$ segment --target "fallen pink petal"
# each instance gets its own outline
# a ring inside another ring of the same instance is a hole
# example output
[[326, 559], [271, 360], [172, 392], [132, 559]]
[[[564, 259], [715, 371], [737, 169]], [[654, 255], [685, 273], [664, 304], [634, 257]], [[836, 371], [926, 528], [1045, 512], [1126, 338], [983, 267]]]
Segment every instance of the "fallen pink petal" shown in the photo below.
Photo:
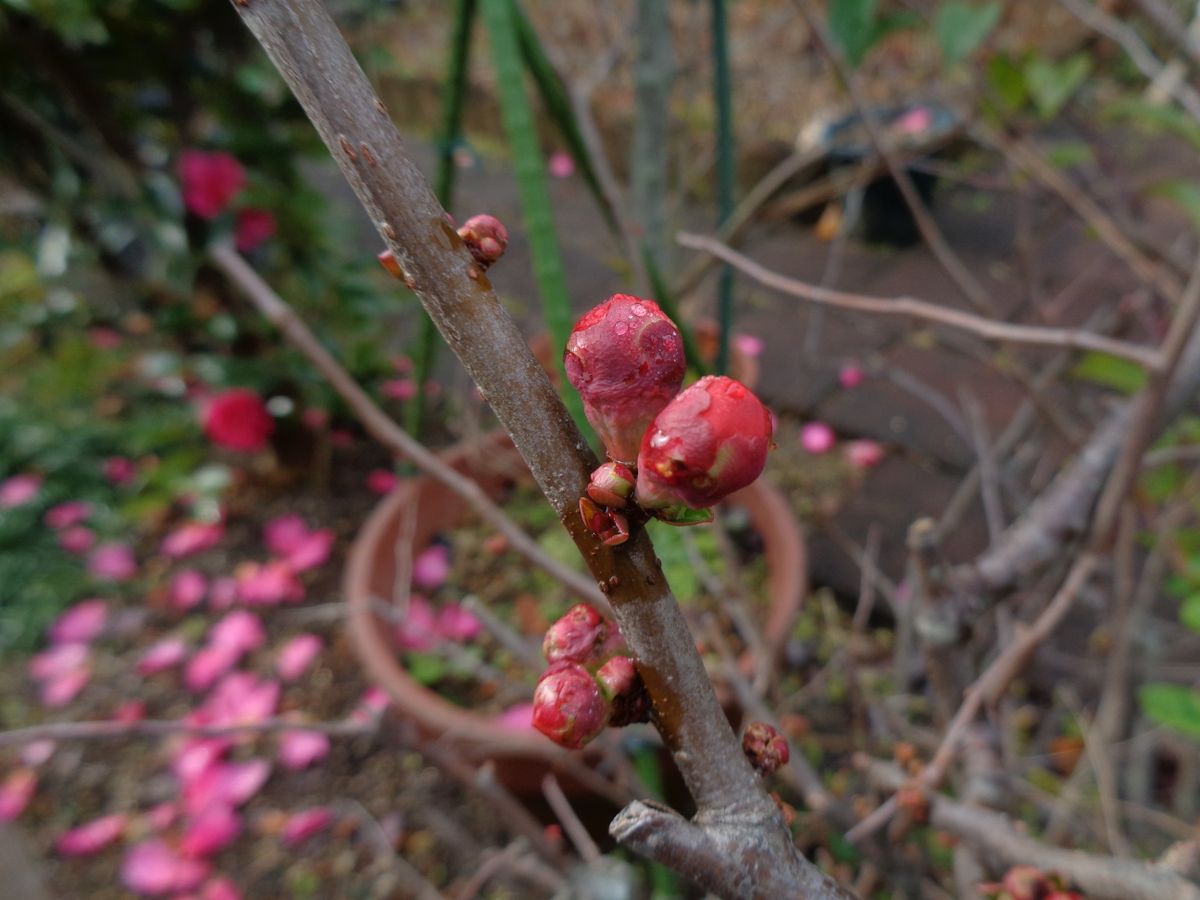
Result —
[[207, 723], [216, 726], [230, 726], [255, 724], [273, 716], [279, 701], [281, 686], [277, 681], [260, 679], [257, 675], [247, 672], [234, 672], [225, 676], [213, 690], [202, 708], [202, 713]]
[[10, 822], [18, 818], [28, 805], [33, 796], [37, 786], [37, 776], [33, 768], [23, 767], [11, 772], [0, 784], [0, 823]]
[[384, 495], [389, 493], [395, 489], [399, 481], [398, 477], [395, 473], [388, 470], [381, 469], [377, 469], [370, 472], [367, 477], [366, 484], [369, 490], [377, 494]]
[[124, 814], [111, 814], [71, 829], [60, 835], [55, 842], [55, 849], [61, 856], [72, 857], [88, 856], [98, 853], [117, 841], [122, 835], [128, 823], [128, 816]]
[[160, 551], [165, 555], [175, 559], [181, 559], [215, 547], [221, 540], [224, 535], [224, 525], [220, 522], [209, 523], [193, 522], [181, 526], [167, 535], [160, 547]]
[[412, 575], [413, 584], [420, 589], [430, 591], [434, 590], [444, 584], [448, 578], [451, 570], [449, 549], [441, 544], [434, 544], [420, 553], [413, 562]]
[[194, 858], [208, 858], [228, 846], [235, 840], [242, 830], [241, 819], [231, 807], [216, 802], [205, 808], [185, 825], [178, 849], [184, 856]]
[[176, 574], [170, 583], [169, 596], [172, 607], [179, 611], [186, 611], [192, 609], [202, 603], [208, 590], [208, 580], [202, 573], [189, 569]]
[[102, 632], [108, 619], [108, 608], [106, 602], [100, 599], [89, 599], [75, 604], [59, 616], [52, 625], [47, 635], [53, 643], [89, 643]]
[[200, 693], [206, 691], [224, 675], [236, 666], [242, 654], [230, 646], [208, 645], [197, 651], [186, 664], [184, 676], [185, 685], [191, 692]]
[[270, 764], [264, 760], [256, 760], [242, 762], [218, 763], [205, 770], [198, 776], [184, 785], [183, 794], [185, 809], [193, 816], [213, 805], [222, 805], [238, 808], [259, 792], [270, 776]]
[[401, 647], [409, 650], [422, 651], [431, 649], [440, 641], [435, 614], [429, 601], [420, 595], [415, 594], [410, 596], [407, 606], [403, 613], [403, 618], [396, 628], [397, 639]]
[[279, 649], [276, 666], [280, 679], [285, 682], [295, 681], [306, 671], [323, 650], [324, 642], [319, 636], [312, 634], [301, 634], [291, 638]]
[[326, 807], [315, 807], [294, 813], [285, 822], [281, 832], [281, 837], [284, 843], [289, 846], [297, 846], [328, 828], [334, 818], [332, 810]]
[[304, 598], [304, 587], [286, 560], [275, 560], [265, 563], [243, 563], [237, 570], [235, 574], [238, 584], [238, 596], [241, 601], [249, 605], [272, 606], [284, 602], [295, 602]]
[[205, 861], [185, 859], [162, 840], [153, 839], [141, 842], [128, 850], [122, 862], [120, 873], [122, 883], [131, 891], [142, 896], [158, 896], [181, 893], [197, 889], [209, 876], [212, 867]]
[[450, 603], [441, 607], [438, 611], [436, 619], [435, 629], [444, 639], [459, 643], [469, 642], [479, 635], [482, 629], [479, 619], [471, 612], [459, 604], [455, 603]]
[[228, 613], [210, 628], [208, 638], [210, 645], [230, 648], [240, 655], [260, 648], [266, 640], [266, 632], [260, 618], [254, 613], [244, 610], [235, 610]]
[[186, 659], [188, 652], [187, 642], [182, 637], [168, 637], [158, 641], [145, 650], [139, 659], [135, 667], [138, 674], [145, 676], [153, 675], [179, 665]]
[[279, 737], [278, 759], [281, 765], [290, 770], [297, 771], [305, 769], [328, 756], [331, 746], [329, 737], [323, 733], [311, 730], [298, 729], [283, 731]]
[[286, 562], [293, 572], [297, 573], [307, 571], [321, 566], [329, 559], [335, 539], [334, 531], [328, 529], [322, 529], [308, 533], [303, 540], [294, 546], [290, 552], [286, 554]]
[[97, 578], [119, 582], [131, 579], [137, 573], [137, 563], [132, 549], [127, 545], [115, 543], [97, 546], [88, 558], [88, 573]]
[[384, 382], [381, 386], [380, 391], [386, 397], [400, 401], [408, 401], [418, 394], [418, 385], [413, 379], [392, 379]]
[[38, 739], [25, 744], [21, 749], [20, 757], [23, 764], [35, 768], [42, 765], [49, 760], [57, 748], [57, 743], [50, 739]]

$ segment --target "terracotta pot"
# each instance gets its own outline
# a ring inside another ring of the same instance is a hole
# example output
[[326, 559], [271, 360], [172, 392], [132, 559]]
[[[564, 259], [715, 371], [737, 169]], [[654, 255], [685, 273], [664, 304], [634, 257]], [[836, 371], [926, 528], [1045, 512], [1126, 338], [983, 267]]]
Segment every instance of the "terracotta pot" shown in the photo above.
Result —
[[[461, 708], [415, 680], [406, 672], [390, 636], [393, 629], [379, 619], [372, 607], [372, 599], [392, 596], [396, 567], [396, 548], [408, 510], [415, 510], [411, 558], [415, 558], [438, 534], [452, 530], [469, 517], [469, 508], [457, 495], [430, 477], [420, 477], [403, 482], [377, 506], [352, 545], [343, 581], [352, 638], [370, 677], [388, 692], [394, 708], [428, 735], [454, 744], [457, 751], [472, 760], [496, 759], [499, 776], [514, 789], [537, 787], [546, 769], [558, 767], [567, 753], [535, 731], [505, 728], [492, 716]], [[728, 502], [745, 507], [756, 530], [763, 536], [772, 609], [763, 629], [771, 652], [777, 655], [790, 632], [806, 590], [806, 558], [801, 533], [782, 495], [761, 480], [732, 496]], [[480, 441], [452, 448], [443, 458], [456, 469], [471, 476], [494, 499], [530, 474], [506, 434], [497, 432]]]

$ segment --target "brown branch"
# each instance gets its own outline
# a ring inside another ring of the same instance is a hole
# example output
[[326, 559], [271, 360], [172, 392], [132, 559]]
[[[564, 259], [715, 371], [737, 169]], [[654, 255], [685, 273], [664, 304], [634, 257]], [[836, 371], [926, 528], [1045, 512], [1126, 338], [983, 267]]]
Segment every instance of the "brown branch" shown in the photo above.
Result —
[[[447, 343], [465, 366], [509, 434], [597, 580], [608, 586], [608, 597], [653, 701], [656, 723], [698, 808], [694, 832], [713, 835], [708, 847], [760, 860], [783, 896], [837, 897], [845, 894], [799, 853], [776, 807], [749, 766], [717, 700], [682, 614], [660, 570], [648, 536], [641, 530], [618, 548], [602, 546], [583, 526], [576, 510], [595, 460], [518, 329], [448, 223], [445, 214], [405, 150], [396, 129], [323, 5], [315, 0], [232, 0], [233, 5], [297, 97]], [[714, 864], [701, 886], [722, 894], [739, 873], [725, 858]]]
[[[1171, 871], [1134, 860], [1124, 860], [1050, 847], [1017, 830], [1007, 817], [985, 809], [960, 803], [943, 796], [931, 797], [930, 823], [995, 856], [1006, 866], [1029, 864], [1045, 871], [1058, 873], [1094, 900], [1200, 900], [1200, 887]], [[891, 790], [899, 789], [907, 780], [903, 772], [892, 764], [861, 760], [871, 780], [879, 786]]]
[[683, 246], [706, 252], [727, 262], [763, 285], [786, 295], [837, 308], [882, 315], [906, 316], [962, 330], [990, 340], [1103, 352], [1134, 362], [1148, 369], [1154, 369], [1160, 364], [1156, 348], [1136, 345], [1083, 330], [1011, 324], [906, 296], [889, 298], [870, 296], [825, 288], [783, 276], [770, 270], [714, 239], [681, 231], [676, 240]]

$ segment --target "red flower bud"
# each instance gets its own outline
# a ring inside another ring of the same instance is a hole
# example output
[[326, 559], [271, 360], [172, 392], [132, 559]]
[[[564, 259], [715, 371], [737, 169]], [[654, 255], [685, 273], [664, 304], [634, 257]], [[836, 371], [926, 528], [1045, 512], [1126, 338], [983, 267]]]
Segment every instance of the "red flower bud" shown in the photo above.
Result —
[[234, 388], [215, 395], [208, 400], [203, 415], [204, 432], [214, 443], [231, 450], [250, 452], [261, 450], [274, 430], [274, 422], [262, 399], [250, 389]]
[[610, 461], [603, 464], [592, 473], [587, 490], [588, 496], [598, 504], [622, 510], [633, 491], [636, 479], [634, 472], [624, 464]]
[[625, 542], [629, 536], [628, 522], [625, 516], [620, 512], [599, 506], [588, 497], [581, 497], [580, 502], [580, 515], [586, 527], [606, 545], [614, 546]]
[[593, 607], [581, 603], [573, 607], [549, 628], [544, 638], [543, 653], [548, 663], [564, 661], [587, 665], [597, 663], [611, 648], [611, 644], [619, 640], [619, 630], [609, 624]]
[[616, 656], [607, 661], [596, 673], [602, 692], [611, 704], [609, 724], [615, 727], [623, 727], [630, 724], [649, 721], [651, 709], [650, 697], [632, 658], [623, 656]]
[[583, 399], [585, 414], [603, 441], [610, 459], [630, 464], [636, 459], [642, 436], [654, 418], [679, 390], [686, 368], [679, 331], [654, 302], [623, 294], [616, 294], [584, 315], [575, 325], [563, 356], [567, 377]]
[[773, 425], [770, 413], [747, 387], [726, 376], [706, 376], [678, 395], [656, 417], [642, 439], [638, 462], [637, 500], [646, 509], [666, 508], [681, 504], [694, 509], [710, 508], [728, 495], [754, 481], [761, 473], [772, 441]]
[[775, 772], [789, 761], [790, 753], [786, 740], [773, 726], [760, 722], [752, 722], [747, 728], [743, 736], [742, 743], [743, 751], [755, 769], [765, 776]]
[[596, 681], [586, 669], [575, 663], [563, 661], [551, 665], [542, 676], [535, 690], [533, 702], [533, 726], [554, 742], [569, 749], [579, 749], [598, 735], [608, 722], [610, 710], [609, 702], [604, 698]]
[[495, 216], [480, 214], [470, 218], [456, 231], [481, 269], [486, 270], [504, 254], [508, 242], [508, 235], [505, 227]]

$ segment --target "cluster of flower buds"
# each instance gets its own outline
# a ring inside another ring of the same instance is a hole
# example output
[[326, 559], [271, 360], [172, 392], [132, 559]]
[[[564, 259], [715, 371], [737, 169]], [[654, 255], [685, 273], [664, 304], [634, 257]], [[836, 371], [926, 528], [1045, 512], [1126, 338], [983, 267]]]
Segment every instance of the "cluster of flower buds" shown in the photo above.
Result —
[[1048, 873], [1032, 865], [1018, 865], [1009, 870], [1000, 883], [979, 884], [979, 892], [992, 900], [1083, 900], [1083, 894], [1068, 889], [1065, 880], [1055, 873]]
[[771, 725], [761, 722], [752, 722], [743, 734], [742, 747], [744, 753], [755, 770], [765, 777], [773, 773], [789, 762], [790, 754], [786, 739]]
[[534, 694], [533, 725], [553, 741], [569, 749], [579, 749], [593, 739], [608, 725], [618, 727], [650, 720], [649, 697], [633, 660], [626, 656], [612, 655], [621, 643], [620, 631], [589, 606], [581, 604], [574, 607], [552, 625], [545, 637], [543, 651], [549, 665], [540, 678]]
[[762, 472], [775, 427], [770, 413], [747, 387], [728, 377], [707, 376], [681, 392], [686, 367], [680, 331], [653, 301], [618, 293], [584, 315], [572, 331], [563, 358], [568, 378], [582, 398], [586, 415], [603, 442], [609, 459], [593, 473], [579, 510], [586, 526], [607, 544], [618, 544], [629, 538], [628, 510], [635, 506], [671, 524], [688, 525], [712, 520], [711, 508], [733, 492], [753, 482]]

